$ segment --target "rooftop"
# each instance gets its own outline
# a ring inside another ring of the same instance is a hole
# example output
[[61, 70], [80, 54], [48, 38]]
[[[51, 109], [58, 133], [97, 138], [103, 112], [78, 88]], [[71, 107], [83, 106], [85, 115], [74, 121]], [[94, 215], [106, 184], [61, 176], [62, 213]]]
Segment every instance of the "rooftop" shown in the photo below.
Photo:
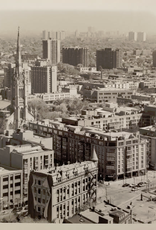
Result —
[[11, 174], [14, 173], [22, 171], [20, 170], [6, 166], [2, 165], [0, 165], [0, 176], [5, 175]]
[[11, 104], [10, 101], [5, 101], [7, 100], [3, 101], [5, 100], [0, 100], [0, 110], [2, 110], [6, 108]]

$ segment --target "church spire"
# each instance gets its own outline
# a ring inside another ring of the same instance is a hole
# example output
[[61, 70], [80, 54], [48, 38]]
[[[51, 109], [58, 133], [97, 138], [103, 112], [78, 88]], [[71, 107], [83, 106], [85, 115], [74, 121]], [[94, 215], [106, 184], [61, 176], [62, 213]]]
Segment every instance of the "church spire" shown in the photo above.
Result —
[[20, 71], [21, 61], [20, 44], [19, 27], [18, 27], [17, 44], [16, 62], [15, 75], [15, 109], [14, 116], [15, 124], [15, 128], [18, 129], [20, 125], [20, 113], [19, 96], [19, 83], [21, 75], [21, 69]]
[[18, 75], [20, 71], [19, 70], [19, 69], [21, 65], [21, 57], [20, 44], [20, 27], [18, 27], [17, 43], [17, 48], [16, 61], [16, 67], [18, 70]]

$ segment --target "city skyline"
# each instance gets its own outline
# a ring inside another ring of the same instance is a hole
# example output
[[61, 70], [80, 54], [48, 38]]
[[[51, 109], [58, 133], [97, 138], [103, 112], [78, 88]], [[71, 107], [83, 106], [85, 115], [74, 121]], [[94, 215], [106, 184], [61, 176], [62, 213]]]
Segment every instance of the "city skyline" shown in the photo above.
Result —
[[0, 31], [3, 32], [7, 32], [7, 33], [11, 32], [15, 33], [16, 28], [19, 26], [23, 32], [40, 32], [43, 30], [56, 30], [77, 31], [75, 30], [82, 31], [86, 31], [90, 25], [96, 28], [96, 31], [100, 30], [107, 31], [118, 31], [122, 33], [126, 33], [130, 31], [142, 32], [143, 31], [149, 33], [156, 33], [156, 31], [153, 27], [153, 24], [156, 19], [156, 16], [150, 13], [143, 12], [121, 11], [73, 11], [38, 11], [36, 10], [32, 11], [27, 10], [23, 11], [0, 11], [0, 21], [5, 22], [1, 26]]
[[21, 2], [14, 0], [13, 1], [7, 0], [1, 4], [0, 15], [0, 21], [4, 21], [0, 28], [0, 32], [7, 32], [7, 33], [15, 31], [18, 26], [20, 26], [22, 31], [29, 32], [38, 32], [43, 30], [47, 30], [86, 31], [90, 25], [96, 28], [96, 31], [100, 30], [107, 31], [118, 31], [122, 33], [126, 33], [130, 31], [152, 33], [156, 33], [156, 31], [153, 25], [156, 20], [156, 13], [154, 5], [155, 5], [154, 0], [144, 1], [137, 0], [137, 1], [110, 0], [109, 2], [105, 0], [97, 0], [96, 3], [92, 1], [85, 0], [85, 1], [80, 0], [79, 2], [70, 0], [64, 1], [61, 0], [57, 1], [53, 0], [51, 1], [47, 0], [43, 1], [41, 0], [38, 2], [35, 0], [27, 2], [24, 0]]

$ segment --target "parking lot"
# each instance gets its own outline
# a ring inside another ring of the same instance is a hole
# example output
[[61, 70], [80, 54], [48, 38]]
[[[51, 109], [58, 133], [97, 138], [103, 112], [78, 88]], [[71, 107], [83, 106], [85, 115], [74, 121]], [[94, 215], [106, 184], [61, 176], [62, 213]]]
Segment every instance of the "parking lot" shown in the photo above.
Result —
[[[118, 206], [124, 209], [127, 209], [127, 207], [132, 201], [133, 207], [133, 218], [137, 221], [144, 222], [148, 222], [156, 220], [156, 202], [154, 201], [149, 201], [149, 199], [148, 199], [152, 194], [148, 193], [148, 185], [150, 188], [150, 185], [156, 186], [156, 181], [155, 172], [151, 171], [149, 171], [147, 176], [138, 177], [134, 178], [130, 178], [123, 181], [108, 182], [104, 182], [104, 184], [100, 183], [98, 185], [97, 198], [98, 196], [98, 203], [102, 202], [102, 201], [107, 199], [108, 200], [113, 204]], [[133, 184], [137, 184], [142, 181], [148, 181], [148, 183], [134, 191], [132, 191], [132, 188], [128, 186], [126, 187], [121, 187], [126, 183]], [[147, 197], [143, 197], [143, 201], [141, 201], [141, 194], [142, 194]], [[153, 189], [153, 191], [156, 190], [156, 189]], [[144, 191], [147, 190], [147, 192]]]

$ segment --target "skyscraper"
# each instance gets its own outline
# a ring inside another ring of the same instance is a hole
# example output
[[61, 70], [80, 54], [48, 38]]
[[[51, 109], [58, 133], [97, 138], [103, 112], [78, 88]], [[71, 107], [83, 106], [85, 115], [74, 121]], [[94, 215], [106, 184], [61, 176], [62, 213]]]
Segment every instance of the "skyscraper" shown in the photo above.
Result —
[[156, 67], [156, 50], [152, 52], [154, 53], [152, 54], [153, 58], [153, 67]]
[[137, 40], [138, 42], [142, 42], [146, 41], [146, 33], [144, 32], [138, 32], [137, 35]]
[[137, 39], [137, 33], [132, 31], [130, 31], [128, 35], [129, 42], [130, 41], [136, 41]]
[[31, 71], [32, 89], [32, 93], [52, 93], [57, 91], [57, 66], [34, 66], [36, 67], [31, 67]]
[[47, 40], [43, 40], [42, 42], [43, 48], [43, 59], [47, 59], [50, 60], [51, 64], [54, 65], [55, 65], [60, 62], [60, 40], [57, 39], [53, 40], [55, 39], [50, 39], [48, 38]]
[[75, 47], [77, 48], [63, 48], [62, 51], [62, 62], [65, 63], [75, 66], [79, 65], [77, 64], [81, 64], [85, 67], [88, 67], [88, 49], [86, 48], [81, 48]]
[[119, 49], [113, 50], [110, 48], [104, 48], [106, 49], [98, 50], [96, 52], [96, 60], [97, 70], [100, 70], [100, 67], [104, 68], [102, 69], [107, 69], [120, 68], [121, 66], [121, 51]]

